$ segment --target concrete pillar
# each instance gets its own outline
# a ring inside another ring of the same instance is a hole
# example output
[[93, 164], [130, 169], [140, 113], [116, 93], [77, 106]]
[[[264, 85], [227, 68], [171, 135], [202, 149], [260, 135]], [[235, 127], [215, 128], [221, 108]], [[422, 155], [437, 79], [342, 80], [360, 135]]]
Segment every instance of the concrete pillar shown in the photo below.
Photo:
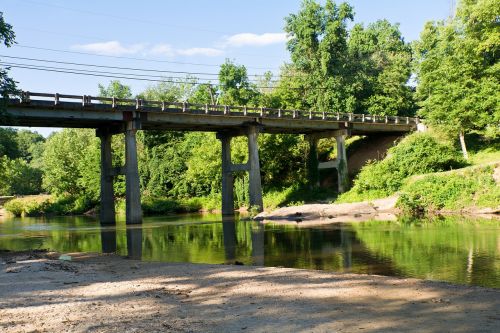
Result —
[[258, 147], [258, 128], [255, 126], [250, 126], [247, 131], [248, 145], [249, 184], [249, 191], [250, 207], [255, 207], [259, 213], [263, 210], [262, 188], [261, 181], [259, 158]]
[[97, 130], [97, 135], [100, 139], [101, 145], [101, 164], [100, 187], [100, 210], [99, 215], [101, 224], [116, 224], [115, 215], [113, 182], [112, 167], [112, 152], [111, 145], [112, 135], [104, 131]]
[[307, 171], [307, 177], [308, 183], [310, 188], [318, 187], [320, 186], [319, 177], [319, 164], [317, 150], [318, 139], [313, 136], [307, 136], [307, 140], [309, 144], [308, 154], [306, 163], [307, 163], [306, 167]]
[[340, 134], [336, 136], [337, 148], [337, 162], [338, 184], [338, 192], [343, 193], [348, 190], [349, 183], [346, 152], [345, 143], [345, 135]]
[[136, 139], [136, 133], [137, 129], [134, 121], [128, 121], [126, 125], [125, 138], [125, 148], [126, 152], [125, 157], [126, 158], [125, 165], [126, 189], [126, 224], [135, 224], [142, 223], [142, 213], [140, 193], [140, 184], [138, 168], [137, 148]]
[[234, 215], [234, 196], [233, 181], [234, 183], [231, 167], [231, 141], [232, 137], [227, 134], [219, 134], [218, 137], [221, 141], [222, 145], [222, 215]]

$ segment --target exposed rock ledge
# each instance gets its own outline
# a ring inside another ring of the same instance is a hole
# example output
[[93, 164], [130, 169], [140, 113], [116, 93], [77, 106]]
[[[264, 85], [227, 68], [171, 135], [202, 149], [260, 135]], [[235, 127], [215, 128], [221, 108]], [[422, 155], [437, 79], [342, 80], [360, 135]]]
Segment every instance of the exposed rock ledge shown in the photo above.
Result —
[[284, 223], [290, 223], [304, 225], [323, 223], [354, 222], [359, 222], [369, 220], [396, 220], [396, 215], [397, 211], [395, 205], [399, 196], [394, 196], [386, 198], [370, 201], [359, 202], [355, 203], [327, 204], [310, 204], [298, 206], [285, 207], [269, 212], [262, 212], [253, 219], [266, 222], [269, 221]]

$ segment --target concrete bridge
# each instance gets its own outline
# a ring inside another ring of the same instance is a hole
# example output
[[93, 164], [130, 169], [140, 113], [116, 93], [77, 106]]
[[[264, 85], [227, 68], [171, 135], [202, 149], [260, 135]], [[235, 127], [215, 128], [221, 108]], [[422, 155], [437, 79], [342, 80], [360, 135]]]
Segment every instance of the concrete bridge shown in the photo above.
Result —
[[[0, 125], [81, 128], [94, 128], [101, 141], [101, 203], [100, 218], [102, 223], [115, 223], [113, 180], [116, 175], [124, 174], [126, 179], [126, 219], [128, 224], [142, 223], [139, 175], [137, 161], [136, 130], [212, 131], [216, 133], [222, 145], [222, 214], [234, 214], [233, 183], [233, 172], [246, 170], [249, 174], [249, 189], [250, 205], [262, 210], [263, 206], [258, 147], [258, 133], [281, 133], [306, 134], [310, 145], [308, 170], [314, 183], [317, 179], [318, 169], [336, 168], [338, 176], [338, 191], [345, 192], [348, 183], [347, 162], [345, 146], [345, 137], [349, 135], [360, 135], [381, 134], [400, 135], [416, 129], [419, 122], [417, 118], [406, 117], [307, 111], [221, 105], [195, 104], [135, 99], [125, 99], [43, 93], [23, 92], [20, 99], [9, 99], [5, 116], [0, 117]], [[319, 139], [334, 137], [337, 143], [337, 159], [319, 164], [317, 157], [316, 148]], [[244, 164], [231, 164], [231, 139], [237, 136], [246, 136], [248, 140], [248, 161]], [[120, 168], [113, 168], [111, 142], [112, 135], [125, 133], [126, 165]]]

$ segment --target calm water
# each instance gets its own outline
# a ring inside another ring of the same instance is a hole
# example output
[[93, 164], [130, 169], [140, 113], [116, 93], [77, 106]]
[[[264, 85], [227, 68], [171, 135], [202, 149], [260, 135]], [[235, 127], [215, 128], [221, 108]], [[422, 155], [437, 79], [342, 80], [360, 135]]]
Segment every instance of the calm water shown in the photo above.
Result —
[[458, 218], [448, 218], [429, 220], [403, 220], [396, 222], [372, 222], [353, 224], [335, 224], [313, 227], [266, 225], [248, 221], [224, 221], [217, 215], [187, 215], [183, 216], [145, 218], [143, 225], [127, 228], [122, 220], [114, 227], [101, 227], [95, 219], [80, 217], [6, 219], [0, 220], [0, 250], [48, 249], [63, 252], [87, 251], [96, 252], [113, 252], [148, 261], [208, 263], [215, 264], [241, 262], [247, 265], [279, 266], [344, 272], [365, 273], [405, 277], [413, 277], [500, 288], [500, 221]]

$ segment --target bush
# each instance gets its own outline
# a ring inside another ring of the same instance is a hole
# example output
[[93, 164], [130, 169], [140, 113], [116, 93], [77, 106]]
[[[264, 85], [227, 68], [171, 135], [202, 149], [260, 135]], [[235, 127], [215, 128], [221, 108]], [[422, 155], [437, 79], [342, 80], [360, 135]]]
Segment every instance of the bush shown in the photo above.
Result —
[[388, 150], [388, 155], [383, 161], [370, 163], [363, 168], [354, 181], [354, 186], [350, 191], [340, 197], [339, 201], [347, 202], [373, 199], [388, 196], [399, 190], [403, 185], [406, 178], [413, 175], [450, 170], [462, 167], [468, 165], [461, 155], [451, 146], [446, 145], [439, 142], [431, 135], [423, 133], [415, 133], [405, 137], [398, 145]]
[[487, 207], [496, 208], [500, 202], [500, 188], [495, 182], [492, 176], [493, 171], [491, 167], [479, 168], [458, 172], [429, 175], [415, 181], [409, 183], [404, 186], [397, 204], [404, 212], [413, 215], [420, 215], [434, 212], [442, 210], [453, 210], [476, 207]]
[[54, 199], [48, 195], [39, 195], [37, 196], [30, 196], [22, 198], [13, 199], [5, 204], [4, 208], [9, 212], [15, 216], [30, 216], [53, 215], [59, 215], [82, 214], [95, 206], [95, 202], [87, 197], [77, 197], [65, 196]]
[[37, 216], [44, 215], [47, 209], [51, 204], [50, 200], [50, 196], [44, 195], [38, 196], [33, 196], [21, 198], [17, 198], [9, 201], [4, 205], [5, 210], [17, 217], [24, 216]]

